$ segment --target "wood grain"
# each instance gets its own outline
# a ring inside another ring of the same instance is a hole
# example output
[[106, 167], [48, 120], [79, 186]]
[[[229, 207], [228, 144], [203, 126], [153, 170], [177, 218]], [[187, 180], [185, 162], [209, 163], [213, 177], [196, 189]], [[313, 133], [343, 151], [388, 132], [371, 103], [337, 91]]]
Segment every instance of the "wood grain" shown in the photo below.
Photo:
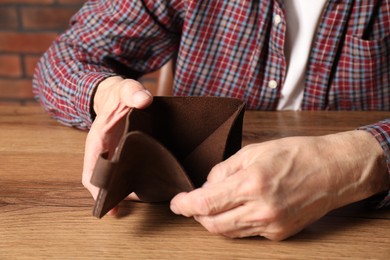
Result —
[[[167, 204], [149, 204], [125, 201], [121, 205], [120, 215], [116, 217], [104, 217], [101, 221], [91, 216], [93, 201], [89, 194], [82, 186], [80, 181], [81, 177], [85, 132], [63, 126], [51, 119], [37, 106], [0, 106], [0, 259], [182, 259], [378, 259], [389, 259], [390, 253], [390, 214], [389, 210], [373, 211], [365, 209], [360, 202], [332, 212], [297, 235], [283, 242], [273, 242], [259, 237], [243, 239], [230, 239], [208, 233], [192, 219], [177, 216], [170, 212]], [[348, 130], [389, 117], [389, 113], [381, 112], [247, 112], [245, 119], [243, 144], [248, 144], [292, 135], [319, 135]]]

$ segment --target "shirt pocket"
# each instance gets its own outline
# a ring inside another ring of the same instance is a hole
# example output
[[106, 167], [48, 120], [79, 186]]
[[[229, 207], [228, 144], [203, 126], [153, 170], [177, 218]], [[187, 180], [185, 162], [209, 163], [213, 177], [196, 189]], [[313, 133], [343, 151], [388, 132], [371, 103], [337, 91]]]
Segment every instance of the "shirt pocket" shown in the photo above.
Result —
[[346, 35], [336, 68], [330, 92], [330, 105], [337, 109], [370, 110], [386, 110], [390, 109], [389, 70], [390, 72], [389, 60], [390, 50], [390, 37], [388, 36], [379, 40], [364, 40], [351, 35]]

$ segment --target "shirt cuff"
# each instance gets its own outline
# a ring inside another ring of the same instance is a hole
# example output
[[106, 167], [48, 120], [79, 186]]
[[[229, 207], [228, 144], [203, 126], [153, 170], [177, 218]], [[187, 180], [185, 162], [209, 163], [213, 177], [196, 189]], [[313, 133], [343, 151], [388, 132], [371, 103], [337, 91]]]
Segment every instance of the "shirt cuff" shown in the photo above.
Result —
[[[381, 146], [384, 151], [387, 167], [388, 173], [390, 177], [390, 119], [386, 119], [377, 123], [357, 128], [360, 130], [364, 130], [372, 134], [377, 140]], [[390, 190], [388, 193], [379, 194], [373, 199], [369, 201], [370, 207], [380, 209], [378, 208], [390, 207]]]

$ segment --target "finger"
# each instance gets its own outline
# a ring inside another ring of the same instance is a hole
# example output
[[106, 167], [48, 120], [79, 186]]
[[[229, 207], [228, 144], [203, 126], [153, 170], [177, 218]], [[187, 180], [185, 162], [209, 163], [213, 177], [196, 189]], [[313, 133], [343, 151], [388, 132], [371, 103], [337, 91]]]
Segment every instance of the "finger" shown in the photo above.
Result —
[[221, 234], [222, 235], [231, 238], [241, 238], [250, 237], [254, 237], [259, 236], [264, 237], [266, 236], [262, 233], [263, 231], [263, 227], [251, 227], [249, 228], [245, 228], [238, 230]]
[[128, 195], [126, 199], [128, 200], [135, 201], [141, 201], [137, 195], [133, 192], [132, 193]]
[[91, 175], [92, 174], [88, 174], [84, 172], [83, 171], [82, 178], [82, 183], [84, 187], [88, 190], [94, 199], [95, 201], [97, 197], [99, 192], [99, 188], [95, 186], [90, 183]]
[[84, 159], [82, 177], [82, 182], [85, 187], [89, 190], [94, 199], [96, 199], [98, 194], [99, 189], [91, 184], [90, 181], [96, 162], [100, 153], [103, 149], [103, 144], [100, 140], [102, 139], [98, 138], [97, 137], [98, 133], [91, 128], [91, 131], [88, 133], [86, 141]]
[[133, 107], [141, 109], [146, 107], [152, 103], [153, 97], [151, 93], [141, 84], [137, 81], [129, 79], [122, 81], [120, 86], [119, 93], [121, 102], [125, 104], [125, 105], [129, 107]]
[[180, 214], [188, 217], [196, 215], [211, 215], [226, 211], [242, 204], [246, 201], [247, 197], [237, 194], [244, 189], [239, 188], [242, 186], [242, 177], [238, 178], [236, 176], [238, 175], [234, 175], [221, 182], [212, 184], [211, 184], [188, 193], [181, 193], [175, 196], [171, 201], [171, 210], [176, 214]]
[[249, 202], [247, 203], [235, 208], [218, 214], [205, 216], [194, 216], [195, 219], [211, 233], [219, 234], [230, 237], [245, 237], [249, 236], [260, 235], [265, 232], [266, 229], [269, 222], [262, 214], [261, 210], [261, 206], [254, 202]]
[[116, 206], [110, 210], [107, 214], [107, 215], [112, 216], [118, 215], [117, 214], [119, 210], [119, 206]]

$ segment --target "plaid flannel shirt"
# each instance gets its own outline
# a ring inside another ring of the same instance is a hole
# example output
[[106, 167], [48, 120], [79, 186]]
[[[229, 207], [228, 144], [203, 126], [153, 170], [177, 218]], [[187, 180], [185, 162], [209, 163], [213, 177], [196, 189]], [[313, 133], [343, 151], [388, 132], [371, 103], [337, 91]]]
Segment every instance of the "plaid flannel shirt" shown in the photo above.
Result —
[[[116, 75], [135, 78], [159, 68], [170, 59], [177, 56], [176, 62], [174, 95], [230, 96], [245, 100], [247, 109], [266, 110], [276, 110], [287, 67], [284, 52], [286, 22], [283, 0], [143, 0], [95, 0], [89, 2], [72, 18], [70, 28], [58, 38], [44, 55], [38, 65], [33, 82], [34, 93], [50, 114], [63, 123], [81, 128], [89, 128], [92, 122], [91, 104], [96, 85], [109, 76]], [[309, 58], [301, 110], [390, 110], [390, 89], [389, 85], [390, 69], [390, 0], [329, 0], [322, 15]], [[374, 134], [384, 149], [390, 174], [390, 117], [383, 121], [360, 127]], [[282, 18], [282, 23], [273, 22], [276, 15]], [[384, 203], [390, 204], [390, 195]]]

